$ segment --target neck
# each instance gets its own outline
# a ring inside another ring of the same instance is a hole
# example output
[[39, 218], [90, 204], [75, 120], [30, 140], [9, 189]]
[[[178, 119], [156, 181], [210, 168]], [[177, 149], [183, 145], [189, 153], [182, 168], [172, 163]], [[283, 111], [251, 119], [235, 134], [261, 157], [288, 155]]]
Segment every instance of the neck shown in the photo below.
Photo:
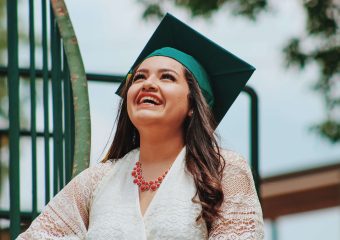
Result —
[[148, 131], [139, 130], [140, 138], [140, 161], [145, 164], [152, 163], [162, 163], [173, 162], [185, 144], [184, 143], [182, 130], [178, 131], [152, 131], [148, 130]]

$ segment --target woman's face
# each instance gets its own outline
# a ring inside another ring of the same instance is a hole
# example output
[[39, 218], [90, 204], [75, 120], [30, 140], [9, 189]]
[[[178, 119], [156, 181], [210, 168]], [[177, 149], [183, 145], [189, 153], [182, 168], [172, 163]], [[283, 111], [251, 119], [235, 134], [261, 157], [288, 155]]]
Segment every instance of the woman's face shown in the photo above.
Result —
[[189, 106], [188, 98], [189, 90], [183, 67], [180, 63], [173, 59], [161, 56], [154, 56], [143, 61], [137, 69], [127, 94], [127, 109], [130, 119], [137, 129], [152, 124], [159, 124], [160, 126], [169, 127], [174, 130], [180, 129], [183, 123], [184, 119], [188, 116]]

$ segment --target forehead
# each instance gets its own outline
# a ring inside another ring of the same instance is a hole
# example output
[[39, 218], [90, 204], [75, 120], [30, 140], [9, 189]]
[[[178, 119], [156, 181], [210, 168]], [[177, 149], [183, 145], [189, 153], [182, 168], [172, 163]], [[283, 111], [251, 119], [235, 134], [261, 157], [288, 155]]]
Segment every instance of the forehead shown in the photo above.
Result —
[[166, 69], [173, 70], [179, 73], [179, 74], [183, 72], [184, 68], [182, 64], [175, 60], [171, 58], [163, 56], [154, 56], [146, 59], [141, 63], [137, 69], [137, 71], [140, 69], [147, 69], [153, 71], [151, 70]]

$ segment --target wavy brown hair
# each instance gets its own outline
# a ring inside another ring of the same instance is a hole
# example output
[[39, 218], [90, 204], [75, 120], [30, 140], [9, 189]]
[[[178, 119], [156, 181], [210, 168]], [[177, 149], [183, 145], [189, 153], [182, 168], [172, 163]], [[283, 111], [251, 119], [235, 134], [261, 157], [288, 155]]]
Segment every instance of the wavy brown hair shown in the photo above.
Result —
[[[221, 155], [214, 132], [216, 125], [212, 114], [202, 94], [197, 82], [189, 71], [183, 67], [185, 76], [189, 86], [189, 100], [190, 108], [193, 112], [192, 116], [186, 118], [183, 123], [184, 135], [184, 140], [186, 147], [186, 168], [192, 174], [195, 184], [197, 190], [195, 196], [191, 199], [195, 203], [200, 203], [203, 209], [195, 221], [199, 221], [202, 217], [210, 231], [212, 224], [217, 218], [221, 217], [220, 210], [224, 197], [222, 187], [222, 176], [225, 165], [225, 161]], [[131, 150], [140, 147], [139, 134], [129, 117], [127, 111], [127, 92], [132, 83], [133, 76], [131, 76], [121, 91], [122, 97], [119, 110], [116, 121], [117, 125], [117, 129], [114, 138], [110, 147], [102, 162], [112, 159], [116, 160], [121, 158]]]

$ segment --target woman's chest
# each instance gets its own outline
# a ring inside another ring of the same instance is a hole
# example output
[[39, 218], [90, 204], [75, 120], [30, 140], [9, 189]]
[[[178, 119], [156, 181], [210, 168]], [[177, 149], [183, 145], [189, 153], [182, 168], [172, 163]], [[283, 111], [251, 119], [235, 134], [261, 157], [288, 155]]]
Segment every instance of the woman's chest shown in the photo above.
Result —
[[111, 204], [102, 204], [94, 206], [91, 210], [90, 220], [87, 239], [140, 239], [201, 239], [206, 239], [206, 228], [205, 224], [201, 222], [197, 223], [196, 219], [200, 212], [200, 208], [190, 201], [185, 201], [184, 199], [172, 197], [171, 201], [159, 199], [151, 204], [143, 218], [140, 212], [137, 205], [131, 203], [118, 201], [112, 201]]
[[149, 239], [207, 239], [207, 233], [206, 226], [203, 221], [195, 222], [201, 211], [201, 204], [193, 203], [192, 199], [196, 192], [192, 179], [183, 172], [171, 173], [170, 171], [169, 174], [149, 203], [142, 217], [137, 185], [132, 184], [130, 177], [121, 172], [110, 179], [101, 189], [95, 197], [91, 207], [87, 239]]

